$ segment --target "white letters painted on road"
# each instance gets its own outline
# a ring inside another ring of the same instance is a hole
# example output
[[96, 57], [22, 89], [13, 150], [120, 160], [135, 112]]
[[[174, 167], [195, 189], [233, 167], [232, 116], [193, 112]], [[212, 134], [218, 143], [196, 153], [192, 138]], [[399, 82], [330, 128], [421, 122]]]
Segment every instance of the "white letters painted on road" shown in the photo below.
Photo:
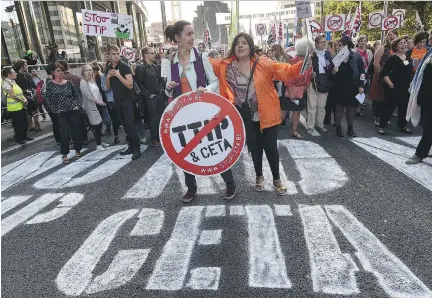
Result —
[[287, 140], [280, 140], [279, 144], [285, 146], [296, 164], [302, 178], [299, 182], [300, 187], [306, 195], [313, 195], [328, 192], [343, 187], [348, 179], [346, 174], [337, 163], [322, 147], [315, 143], [309, 141]]
[[1, 231], [3, 237], [5, 235], [20, 224], [24, 222], [36, 214], [41, 210], [56, 200], [64, 195], [64, 193], [49, 193], [40, 197], [36, 200], [2, 220], [1, 223]]
[[60, 169], [36, 182], [33, 186], [39, 189], [54, 189], [64, 187], [70, 187], [92, 183], [105, 178], [111, 175], [119, 169], [117, 165], [121, 165], [120, 168], [129, 162], [132, 160], [131, 159], [114, 161], [108, 161], [94, 169], [90, 172], [81, 177], [75, 178], [74, 177], [102, 160], [117, 151], [121, 150], [125, 146], [113, 146], [108, 148], [104, 151], [94, 151], [86, 155], [80, 159]]
[[49, 222], [59, 218], [63, 216], [68, 212], [76, 205], [84, 199], [84, 195], [77, 193], [69, 193], [60, 199], [60, 204], [53, 209], [42, 214], [36, 215], [33, 219], [29, 220], [26, 224], [37, 224], [45, 222]]
[[339, 205], [332, 206], [324, 206], [328, 216], [357, 251], [356, 255], [362, 264], [363, 268], [376, 276], [377, 280], [385, 292], [391, 297], [401, 298], [405, 297], [428, 298], [432, 297], [432, 291], [430, 290], [392, 253], [357, 219], [344, 207]]
[[288, 205], [274, 205], [275, 211], [276, 216], [291, 216], [293, 215], [291, 211], [291, 207]]
[[189, 287], [196, 290], [217, 290], [218, 288], [221, 271], [220, 267], [202, 267], [196, 268], [191, 270], [191, 275], [190, 280], [187, 285]]
[[245, 215], [245, 211], [243, 206], [231, 206], [229, 207], [230, 209], [230, 216], [241, 216]]
[[[62, 268], [57, 277], [56, 281], [58, 289], [66, 295], [79, 296], [85, 290], [92, 280], [93, 275], [92, 273], [100, 259], [107, 250], [121, 226], [128, 220], [135, 216], [139, 210], [135, 209], [131, 209], [113, 214], [102, 222], [98, 226], [73, 256]], [[118, 269], [122, 269], [117, 271], [110, 269], [110, 273], [123, 271], [124, 267], [120, 265], [120, 268], [116, 267]], [[121, 265], [125, 263], [117, 259], [117, 264]], [[143, 251], [141, 261], [144, 257], [145, 251]], [[137, 260], [136, 256], [127, 254]], [[129, 262], [127, 265], [130, 266]]]
[[201, 235], [199, 241], [199, 245], [215, 245], [220, 244], [222, 237], [222, 230], [220, 229], [216, 230], [203, 230], [201, 233]]
[[385, 162], [392, 166], [426, 188], [432, 191], [432, 167], [427, 164], [421, 163], [413, 165], [408, 165], [404, 162], [415, 153], [414, 149], [393, 143], [377, 138], [357, 138], [354, 140], [350, 140], [360, 147], [366, 150]]
[[139, 219], [132, 231], [131, 230], [130, 236], [158, 235], [163, 227], [164, 217], [164, 212], [158, 209], [153, 209], [143, 208], [138, 217]]
[[205, 218], [206, 217], [224, 217], [226, 213], [225, 209], [225, 205], [208, 205], [206, 208]]
[[333, 232], [330, 224], [323, 210], [320, 206], [307, 206], [299, 205], [299, 212], [303, 225], [305, 238], [309, 254], [311, 269], [311, 275], [314, 292], [329, 294], [350, 295], [359, 293], [355, 277], [355, 271], [359, 271], [354, 261], [349, 254], [342, 254]]
[[26, 201], [33, 196], [29, 195], [31, 196], [13, 196], [9, 198], [4, 200], [1, 204], [1, 215], [2, 215], [7, 212]]
[[250, 267], [249, 278], [249, 286], [253, 287], [272, 288], [291, 288], [291, 283], [287, 275], [285, 259], [281, 249], [277, 231], [272, 210], [267, 204], [262, 206], [245, 206], [248, 222], [249, 246], [249, 263]]
[[170, 238], [165, 245], [161, 255], [157, 262], [154, 270], [149, 280], [147, 287], [148, 290], [180, 290], [183, 286], [184, 280], [188, 271], [189, 264], [193, 250], [199, 234], [199, 229], [203, 213], [204, 206], [196, 206], [192, 207], [183, 207], [180, 211], [177, 220]]

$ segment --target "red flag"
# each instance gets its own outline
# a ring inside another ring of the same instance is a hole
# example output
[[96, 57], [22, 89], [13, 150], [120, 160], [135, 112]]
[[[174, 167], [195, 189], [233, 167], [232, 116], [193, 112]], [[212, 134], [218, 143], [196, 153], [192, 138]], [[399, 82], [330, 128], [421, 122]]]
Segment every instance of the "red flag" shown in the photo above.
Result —
[[360, 7], [361, 6], [357, 7], [355, 14], [352, 21], [351, 20], [350, 32], [350, 36], [355, 38], [360, 30], [361, 24], [361, 14]]
[[279, 24], [278, 37], [278, 44], [282, 44], [283, 42], [283, 29], [282, 20], [279, 20]]
[[205, 27], [204, 30], [205, 30], [204, 33], [204, 43], [207, 45], [209, 42], [210, 36], [209, 31], [207, 27]]

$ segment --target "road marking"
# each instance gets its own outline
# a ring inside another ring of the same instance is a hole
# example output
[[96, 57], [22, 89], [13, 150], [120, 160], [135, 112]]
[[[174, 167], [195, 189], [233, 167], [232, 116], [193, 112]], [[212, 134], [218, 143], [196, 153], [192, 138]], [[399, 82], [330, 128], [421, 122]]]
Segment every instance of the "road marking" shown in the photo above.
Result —
[[225, 205], [208, 205], [206, 208], [205, 218], [206, 217], [224, 217], [226, 214], [225, 209]]
[[[220, 175], [210, 177], [208, 176], [195, 176], [195, 177], [197, 184], [199, 190], [198, 191], [199, 194], [215, 194], [219, 193], [219, 189], [223, 189], [225, 184], [223, 180]], [[176, 172], [182, 188], [184, 194], [187, 190], [187, 186], [186, 188], [184, 174], [183, 170], [177, 167], [176, 168]]]
[[154, 270], [150, 278], [146, 290], [178, 290], [182, 288], [188, 269], [193, 250], [198, 237], [201, 220], [204, 206], [195, 206], [193, 207], [183, 207], [180, 211], [177, 220], [170, 238], [165, 245], [161, 255], [157, 262]]
[[6, 199], [1, 203], [1, 215], [2, 215], [7, 212], [26, 201], [33, 196], [29, 195], [31, 196], [13, 196]]
[[6, 174], [12, 170], [19, 166], [38, 153], [31, 155], [22, 159], [9, 164], [1, 168], [1, 174], [2, 176]]
[[199, 245], [215, 245], [220, 244], [222, 237], [222, 230], [220, 229], [216, 230], [203, 230], [201, 233], [201, 235], [199, 241]]
[[93, 275], [92, 273], [103, 254], [108, 250], [109, 246], [113, 240], [121, 226], [128, 220], [132, 218], [138, 213], [139, 209], [131, 209], [114, 214], [102, 221], [82, 245], [65, 265], [63, 266], [56, 279], [58, 289], [64, 294], [72, 296], [79, 296], [86, 288], [91, 281]]
[[163, 191], [169, 182], [173, 173], [172, 163], [169, 159], [166, 154], [163, 154], [150, 168], [132, 188], [128, 190], [123, 199], [129, 199], [127, 198], [138, 199], [142, 199], [155, 198], [159, 196]]
[[274, 205], [275, 211], [276, 216], [291, 216], [294, 214], [292, 214], [290, 205]]
[[4, 191], [12, 186], [17, 184], [24, 180], [24, 178], [39, 169], [42, 164], [50, 157], [56, 152], [54, 151], [49, 151], [45, 152], [40, 152], [36, 154], [29, 159], [28, 160], [2, 176], [1, 182], [1, 190]]
[[328, 216], [357, 251], [356, 255], [362, 264], [364, 269], [374, 274], [378, 282], [386, 293], [391, 297], [412, 297], [423, 298], [432, 297], [432, 291], [430, 290], [391, 252], [359, 221], [343, 206], [335, 205], [331, 206], [324, 206]]
[[190, 280], [186, 286], [196, 290], [218, 290], [219, 282], [221, 271], [220, 267], [202, 267], [196, 268], [191, 270], [191, 275]]
[[245, 215], [245, 211], [243, 206], [230, 206], [230, 216], [241, 216]]
[[268, 205], [260, 206], [245, 206], [248, 222], [249, 248], [249, 287], [272, 288], [291, 288], [292, 286], [287, 274], [284, 256], [282, 252], [274, 219], [272, 210]]
[[41, 210], [65, 194], [63, 193], [49, 193], [40, 197], [28, 205], [17, 211], [8, 217], [7, 217], [1, 221], [1, 229], [2, 237], [8, 233], [20, 224], [24, 222], [36, 214]]
[[340, 248], [334, 235], [330, 224], [323, 209], [319, 206], [309, 206], [299, 205], [299, 211], [304, 229], [304, 233], [309, 255], [311, 270], [311, 275], [313, 286], [313, 290], [318, 293], [346, 295], [350, 295], [360, 293], [356, 281], [355, 272], [359, 270], [354, 261], [349, 254], [341, 252]]
[[84, 199], [84, 195], [77, 193], [70, 193], [63, 196], [60, 200], [60, 204], [53, 209], [42, 214], [38, 214], [32, 219], [26, 222], [26, 224], [37, 224], [52, 221], [59, 218], [63, 216], [68, 212], [76, 205]]
[[119, 287], [130, 281], [134, 277], [146, 260], [151, 249], [134, 249], [132, 250], [123, 250], [119, 251], [106, 271], [102, 274], [96, 277], [92, 283], [86, 288], [85, 292], [88, 294], [105, 291]]
[[158, 209], [153, 209], [143, 208], [138, 217], [139, 219], [132, 231], [131, 230], [130, 236], [158, 235], [163, 227], [164, 217], [164, 212]]
[[315, 143], [307, 141], [289, 140], [280, 140], [279, 143], [283, 146], [285, 146], [295, 162], [302, 179], [298, 182], [305, 195], [313, 195], [332, 191], [339, 188], [343, 187], [349, 179], [347, 175], [338, 164], [335, 159], [330, 156], [321, 146]]
[[[36, 182], [33, 186], [39, 189], [53, 189], [80, 185], [74, 181], [75, 179], [81, 183], [81, 185], [91, 183], [105, 178], [114, 173], [110, 168], [103, 164], [97, 167], [87, 174], [82, 177], [74, 178], [75, 176], [101, 161], [103, 159], [125, 147], [126, 146], [113, 146], [108, 148], [104, 151], [94, 151], [75, 161]], [[119, 161], [113, 163], [108, 161], [108, 165], [114, 167]], [[104, 172], [108, 170], [108, 175]]]
[[[256, 179], [255, 171], [251, 155], [244, 149], [243, 156], [243, 160], [245, 175], [246, 179], [251, 183], [255, 183]], [[267, 159], [264, 154], [263, 159], [263, 176], [266, 178], [265, 183], [265, 191], [275, 192], [275, 187], [274, 189], [271, 170]], [[287, 189], [287, 193], [290, 195], [298, 193], [294, 182], [288, 180], [285, 172], [281, 162], [279, 162], [279, 166], [280, 178], [283, 184]]]
[[351, 141], [357, 145], [385, 162], [423, 186], [432, 191], [432, 169], [431, 165], [423, 163], [412, 165], [408, 165], [404, 162], [415, 153], [415, 149], [410, 148], [380, 139], [376, 138], [357, 138]]
[[396, 137], [396, 139], [397, 139], [412, 146], [417, 147], [421, 139], [421, 136], [414, 136], [410, 137]]
[[[300, 121], [302, 125], [303, 125], [306, 130], [308, 130], [307, 120], [305, 118], [301, 113], [300, 116]], [[314, 127], [313, 129], [312, 136], [320, 136], [320, 135], [316, 129]]]
[[[52, 133], [49, 133], [36, 137], [31, 141], [26, 141], [26, 145], [32, 144], [33, 143], [39, 140], [47, 138], [52, 137]], [[15, 145], [7, 149], [1, 151], [1, 154], [4, 154], [16, 149], [26, 147], [22, 145]]]

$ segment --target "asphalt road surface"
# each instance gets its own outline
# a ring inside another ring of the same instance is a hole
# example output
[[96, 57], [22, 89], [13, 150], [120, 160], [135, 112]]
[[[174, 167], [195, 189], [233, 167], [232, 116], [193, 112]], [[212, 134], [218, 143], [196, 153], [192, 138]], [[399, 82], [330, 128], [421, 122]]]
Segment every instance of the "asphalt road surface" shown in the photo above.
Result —
[[[288, 188], [289, 196], [279, 197], [272, 188], [270, 170], [265, 160], [266, 191], [258, 194], [252, 187], [255, 177], [250, 157], [245, 152], [233, 169], [239, 195], [229, 203], [223, 199], [224, 185], [220, 177], [198, 179], [199, 197], [187, 205], [179, 201], [184, 192], [183, 174], [174, 167], [159, 148], [142, 146], [143, 156], [135, 161], [117, 154], [124, 146], [111, 147], [104, 152], [95, 152], [95, 144], [90, 144], [83, 158], [65, 166], [61, 164], [57, 146], [51, 144], [31, 148], [2, 160], [1, 245], [2, 297], [166, 297], [432, 297], [432, 158], [419, 165], [407, 166], [404, 162], [413, 153], [422, 129], [417, 129], [412, 137], [395, 132], [395, 118], [387, 136], [378, 136], [370, 119], [356, 119], [357, 138], [336, 138], [333, 126], [317, 137], [306, 136], [304, 141], [290, 139], [288, 128], [280, 131], [279, 144], [282, 178]], [[306, 135], [303, 126], [299, 131]]]

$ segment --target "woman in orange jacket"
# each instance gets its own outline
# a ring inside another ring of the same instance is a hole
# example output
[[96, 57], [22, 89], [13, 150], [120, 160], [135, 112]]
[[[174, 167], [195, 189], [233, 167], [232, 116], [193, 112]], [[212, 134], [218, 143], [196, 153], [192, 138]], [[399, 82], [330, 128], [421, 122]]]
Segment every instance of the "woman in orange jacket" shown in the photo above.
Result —
[[287, 195], [287, 190], [280, 180], [279, 169], [279, 156], [277, 146], [278, 127], [281, 122], [281, 115], [280, 102], [272, 80], [290, 81], [300, 76], [302, 62], [292, 65], [285, 63], [277, 63], [268, 59], [260, 59], [253, 53], [254, 45], [252, 37], [245, 33], [240, 33], [234, 38], [230, 51], [231, 55], [222, 60], [213, 61], [213, 65], [219, 77], [220, 85], [220, 94], [232, 102], [239, 110], [245, 124], [248, 149], [252, 155], [256, 176], [255, 190], [264, 191], [264, 180], [262, 166], [263, 150], [266, 154], [273, 176], [273, 184], [279, 195]]

